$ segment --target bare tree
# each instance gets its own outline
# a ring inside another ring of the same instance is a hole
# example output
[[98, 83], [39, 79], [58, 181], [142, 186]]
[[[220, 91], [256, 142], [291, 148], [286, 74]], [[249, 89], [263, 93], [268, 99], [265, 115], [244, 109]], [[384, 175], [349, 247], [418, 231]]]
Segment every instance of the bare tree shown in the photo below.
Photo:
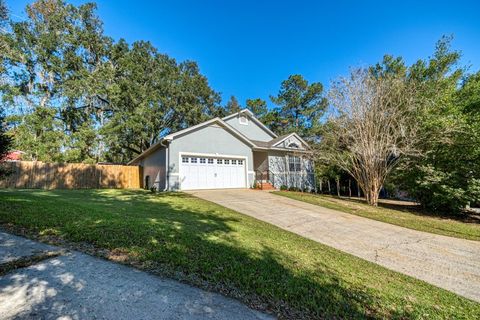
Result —
[[317, 155], [332, 164], [336, 165], [354, 177], [364, 193], [368, 204], [376, 206], [381, 188], [387, 176], [403, 156], [417, 154], [416, 144], [420, 140], [418, 126], [414, 120], [414, 115], [424, 105], [417, 98], [416, 89], [414, 85], [405, 79], [393, 76], [375, 77], [366, 69], [353, 69], [349, 78], [341, 78], [333, 83], [329, 95], [333, 109], [327, 123], [325, 133]]

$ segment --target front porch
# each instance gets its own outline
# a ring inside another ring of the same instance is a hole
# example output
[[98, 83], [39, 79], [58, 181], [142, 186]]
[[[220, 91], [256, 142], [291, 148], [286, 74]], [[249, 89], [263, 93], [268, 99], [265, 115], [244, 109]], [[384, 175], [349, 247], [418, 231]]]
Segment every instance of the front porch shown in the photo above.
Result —
[[255, 176], [254, 180], [256, 186], [260, 189], [286, 189], [305, 190], [310, 191], [315, 190], [315, 180], [312, 160], [300, 154], [294, 152], [274, 151], [253, 151], [253, 160]]

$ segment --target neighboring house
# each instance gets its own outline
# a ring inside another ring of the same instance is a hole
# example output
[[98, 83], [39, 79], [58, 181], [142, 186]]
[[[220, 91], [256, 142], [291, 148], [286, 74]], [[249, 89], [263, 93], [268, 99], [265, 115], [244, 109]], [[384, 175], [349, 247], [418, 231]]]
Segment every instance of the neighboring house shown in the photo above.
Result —
[[246, 188], [254, 186], [255, 182], [259, 183], [272, 184], [276, 189], [282, 186], [314, 189], [313, 163], [310, 159], [311, 151], [307, 143], [298, 135], [294, 133], [279, 137], [258, 120], [249, 110], [245, 109], [237, 113], [227, 116], [222, 119], [216, 118], [166, 136], [134, 159], [128, 163], [142, 166], [144, 187], [149, 188], [154, 187], [158, 190], [180, 190], [203, 189], [236, 188]]
[[22, 151], [17, 150], [13, 150], [13, 151], [8, 152], [1, 161], [20, 161], [24, 152]]

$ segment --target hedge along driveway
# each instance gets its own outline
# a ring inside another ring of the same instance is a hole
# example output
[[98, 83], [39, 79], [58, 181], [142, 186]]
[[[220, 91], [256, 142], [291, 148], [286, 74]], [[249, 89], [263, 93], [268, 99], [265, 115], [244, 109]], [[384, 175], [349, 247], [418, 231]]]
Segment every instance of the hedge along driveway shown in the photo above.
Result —
[[108, 250], [107, 257], [119, 259], [143, 269], [162, 274], [235, 297], [256, 308], [272, 310], [283, 318], [319, 317], [370, 318], [457, 318], [475, 319], [480, 312], [479, 304], [444, 290], [387, 269], [212, 203], [180, 193], [155, 195], [140, 191], [104, 190], [86, 190], [78, 191], [0, 190], [0, 223], [22, 229], [29, 235], [65, 239], [72, 242], [87, 243]]

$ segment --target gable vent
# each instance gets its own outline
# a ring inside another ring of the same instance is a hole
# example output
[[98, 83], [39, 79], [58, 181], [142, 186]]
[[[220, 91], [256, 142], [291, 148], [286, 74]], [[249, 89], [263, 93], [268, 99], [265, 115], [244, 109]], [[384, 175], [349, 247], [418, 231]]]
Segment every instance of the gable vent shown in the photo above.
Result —
[[239, 123], [243, 125], [248, 125], [248, 119], [247, 117], [242, 115], [242, 116], [239, 117]]

